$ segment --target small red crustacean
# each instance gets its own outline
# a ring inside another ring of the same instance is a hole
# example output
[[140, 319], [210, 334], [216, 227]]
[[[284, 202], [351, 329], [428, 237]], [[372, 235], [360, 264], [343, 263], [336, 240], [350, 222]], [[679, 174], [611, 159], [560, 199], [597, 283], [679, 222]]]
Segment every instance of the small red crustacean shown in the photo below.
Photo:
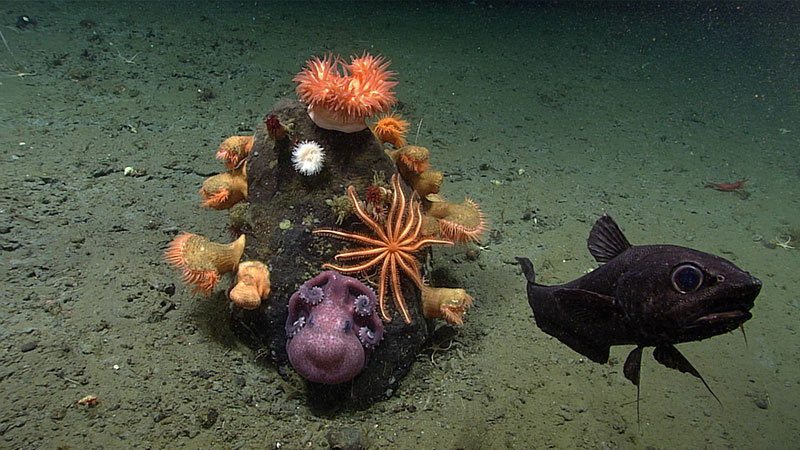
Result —
[[742, 189], [744, 185], [749, 179], [745, 178], [738, 181], [731, 183], [716, 183], [708, 181], [706, 183], [706, 187], [711, 187], [717, 190], [722, 191], [730, 192], [731, 191], [736, 191]]
[[88, 395], [75, 402], [79, 405], [88, 406], [88, 407], [92, 407], [96, 406], [100, 404], [100, 401], [98, 397], [94, 395]]

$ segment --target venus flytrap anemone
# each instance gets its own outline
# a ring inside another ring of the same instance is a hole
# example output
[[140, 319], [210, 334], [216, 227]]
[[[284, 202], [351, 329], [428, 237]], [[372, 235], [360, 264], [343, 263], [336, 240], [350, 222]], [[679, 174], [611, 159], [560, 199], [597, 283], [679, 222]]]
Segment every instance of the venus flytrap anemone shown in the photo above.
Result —
[[216, 157], [225, 161], [226, 168], [231, 169], [238, 167], [247, 157], [254, 144], [254, 136], [231, 136], [223, 141], [219, 147]]
[[292, 161], [296, 170], [303, 175], [308, 176], [315, 175], [322, 170], [325, 157], [324, 150], [317, 142], [308, 140], [299, 142], [294, 146], [292, 154]]
[[200, 193], [203, 198], [201, 206], [208, 207], [219, 210], [228, 209], [239, 202], [247, 199], [248, 191], [246, 168], [247, 162], [243, 161], [238, 167], [227, 172], [212, 176], [204, 181]]
[[437, 196], [429, 196], [430, 204], [426, 212], [426, 216], [437, 220], [441, 236], [459, 243], [478, 242], [489, 227], [485, 214], [480, 209], [477, 203], [468, 198], [461, 203], [451, 203], [443, 200]]
[[397, 147], [393, 150], [387, 149], [386, 153], [396, 164], [399, 170], [405, 179], [411, 174], [420, 174], [429, 168], [430, 158], [430, 152], [426, 147], [411, 145]]
[[188, 287], [194, 286], [193, 292], [199, 292], [207, 296], [211, 294], [221, 275], [232, 271], [236, 268], [243, 253], [245, 245], [245, 235], [240, 236], [237, 240], [229, 244], [221, 244], [213, 242], [202, 236], [189, 233], [180, 233], [169, 245], [164, 254], [164, 261], [182, 272], [182, 281]]
[[405, 181], [423, 199], [427, 199], [428, 194], [437, 194], [443, 182], [443, 173], [437, 170], [429, 169], [429, 150], [424, 147], [411, 145], [407, 145], [402, 147], [394, 149], [386, 149], [386, 153], [396, 164], [398, 170]]
[[473, 303], [472, 297], [466, 293], [465, 289], [455, 288], [436, 288], [425, 286], [421, 289], [423, 308], [423, 313], [425, 318], [437, 318], [446, 320], [447, 322], [459, 325], [463, 325], [463, 314]]

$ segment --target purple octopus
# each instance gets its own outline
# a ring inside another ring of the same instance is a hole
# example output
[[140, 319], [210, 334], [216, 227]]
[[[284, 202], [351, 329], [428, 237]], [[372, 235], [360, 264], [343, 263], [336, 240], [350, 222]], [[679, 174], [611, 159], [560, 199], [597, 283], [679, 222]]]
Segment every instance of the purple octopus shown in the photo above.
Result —
[[302, 285], [290, 298], [286, 326], [287, 340], [286, 347], [290, 363], [299, 374], [309, 381], [327, 384], [339, 384], [353, 379], [366, 365], [371, 349], [380, 343], [383, 333], [382, 321], [375, 312], [377, 300], [374, 292], [357, 279], [331, 271], [325, 271]]

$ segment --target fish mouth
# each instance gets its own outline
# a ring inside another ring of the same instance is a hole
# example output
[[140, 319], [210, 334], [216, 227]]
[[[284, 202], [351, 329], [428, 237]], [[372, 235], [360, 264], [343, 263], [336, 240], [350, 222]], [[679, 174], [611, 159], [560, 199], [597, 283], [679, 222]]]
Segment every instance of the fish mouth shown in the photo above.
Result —
[[747, 309], [722, 311], [723, 312], [715, 312], [701, 316], [693, 321], [693, 325], [697, 327], [727, 325], [725, 324], [736, 325], [731, 328], [735, 328], [742, 324], [751, 318], [752, 314], [748, 311], [750, 308]]
[[759, 293], [761, 288], [761, 281], [755, 278], [751, 284], [733, 289], [734, 295], [726, 296], [714, 307], [709, 308], [691, 322], [691, 326], [699, 328], [726, 329], [732, 330], [740, 326], [752, 317], [752, 313], [749, 312], [754, 306], [755, 299]]
[[719, 300], [700, 311], [698, 317], [691, 321], [691, 327], [696, 328], [726, 329], [734, 330], [754, 316], [749, 312], [755, 305], [755, 300], [761, 290], [761, 281], [757, 278], [750, 278], [749, 283], [739, 284], [728, 288], [728, 295], [719, 295]]
[[707, 313], [695, 319], [687, 324], [683, 331], [688, 340], [700, 340], [733, 331], [741, 326], [753, 316], [744, 305], [743, 307], [734, 309], [727, 308], [727, 310]]

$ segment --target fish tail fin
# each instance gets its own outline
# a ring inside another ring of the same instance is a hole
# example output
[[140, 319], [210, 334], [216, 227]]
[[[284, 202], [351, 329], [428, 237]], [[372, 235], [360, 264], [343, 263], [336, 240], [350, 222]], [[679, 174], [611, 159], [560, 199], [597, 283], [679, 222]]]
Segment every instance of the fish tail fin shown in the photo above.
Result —
[[535, 273], [534, 268], [532, 262], [527, 258], [519, 257], [514, 258], [518, 261], [526, 278], [529, 283], [535, 283]]

